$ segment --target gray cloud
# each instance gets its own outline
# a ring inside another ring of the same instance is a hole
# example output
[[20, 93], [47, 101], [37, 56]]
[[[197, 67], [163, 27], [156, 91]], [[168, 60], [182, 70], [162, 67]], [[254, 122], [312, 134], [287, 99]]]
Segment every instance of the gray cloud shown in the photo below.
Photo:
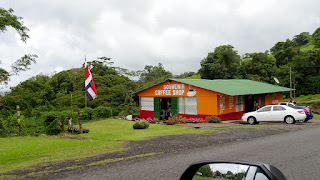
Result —
[[81, 66], [86, 54], [88, 61], [100, 56], [111, 57], [115, 65], [132, 70], [142, 70], [146, 64], [156, 65], [158, 62], [162, 62], [165, 68], [175, 74], [179, 74], [188, 71], [197, 71], [200, 67], [200, 62], [208, 53], [213, 51], [215, 47], [226, 44], [232, 44], [240, 55], [249, 52], [263, 52], [270, 49], [276, 42], [284, 40], [305, 31], [311, 33], [320, 26], [320, 14], [318, 10], [320, 2], [315, 0], [296, 1], [282, 0], [257, 1], [251, 0], [240, 1], [236, 0], [226, 1], [211, 0], [195, 1], [148, 0], [126, 1], [111, 0], [107, 1], [101, 0], [88, 1], [84, 0], [73, 1], [69, 0], [44, 1], [40, 0], [0, 0], [0, 6], [6, 8], [12, 7], [16, 14], [23, 17], [25, 23], [30, 30], [30, 38], [26, 44], [21, 42], [17, 33], [12, 29], [0, 34], [1, 66], [7, 68], [17, 59], [26, 53], [35, 53], [39, 55], [38, 63], [31, 66], [32, 70], [23, 73], [18, 77], [13, 77], [10, 86], [40, 73], [50, 74], [64, 70]]

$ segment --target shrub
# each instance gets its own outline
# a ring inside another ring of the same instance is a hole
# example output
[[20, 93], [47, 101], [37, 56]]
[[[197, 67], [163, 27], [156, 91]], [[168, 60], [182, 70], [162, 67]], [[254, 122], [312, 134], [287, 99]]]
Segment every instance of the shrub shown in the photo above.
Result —
[[221, 119], [219, 117], [215, 116], [208, 116], [210, 117], [206, 117], [206, 121], [209, 123], [221, 123]]
[[99, 106], [96, 108], [97, 112], [97, 116], [103, 118], [107, 118], [112, 117], [112, 109], [108, 107], [103, 106]]
[[119, 112], [118, 117], [127, 116], [127, 114], [126, 110], [123, 110]]
[[[12, 115], [6, 118], [1, 117], [1, 126], [0, 133], [1, 137], [12, 136], [16, 136], [18, 134], [17, 121], [17, 115], [15, 114]], [[21, 115], [20, 118], [21, 119], [25, 118]]]
[[54, 135], [59, 134], [62, 130], [60, 128], [57, 117], [56, 119], [53, 120], [45, 129], [46, 134], [50, 135]]
[[145, 120], [140, 120], [136, 121], [136, 122], [133, 126], [134, 129], [145, 129], [149, 127], [149, 123]]
[[43, 133], [45, 132], [44, 125], [41, 119], [42, 118], [36, 117], [30, 117], [28, 118], [21, 118], [21, 126], [22, 130], [21, 134], [24, 136], [25, 135], [33, 135], [37, 133]]
[[112, 108], [112, 115], [114, 116], [118, 116], [120, 112], [121, 111], [117, 108]]
[[82, 109], [81, 112], [81, 119], [83, 122], [92, 120], [93, 118], [94, 120], [95, 115], [94, 117], [95, 113], [93, 109], [89, 107], [86, 107]]
[[179, 122], [179, 117], [177, 115], [173, 115], [171, 118], [170, 116], [166, 122], [167, 125], [172, 125], [180, 123]]
[[68, 118], [72, 118], [72, 122], [73, 124], [77, 124], [78, 122], [78, 114], [79, 113], [68, 110], [64, 110], [66, 111], [56, 111], [44, 112], [41, 117], [42, 120], [45, 126], [45, 127], [49, 125], [53, 120], [49, 121], [48, 118], [50, 116], [54, 116], [58, 118], [64, 125], [68, 125], [68, 121], [67, 120]]

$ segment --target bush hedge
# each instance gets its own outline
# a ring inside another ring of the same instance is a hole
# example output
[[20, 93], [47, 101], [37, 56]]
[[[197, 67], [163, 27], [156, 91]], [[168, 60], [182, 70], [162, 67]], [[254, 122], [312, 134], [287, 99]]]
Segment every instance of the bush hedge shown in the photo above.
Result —
[[107, 118], [112, 117], [112, 109], [108, 107], [100, 106], [99, 105], [96, 109], [97, 113], [97, 116], [103, 118]]
[[134, 129], [145, 129], [149, 127], [149, 123], [145, 120], [140, 120], [136, 121], [136, 122], [133, 126]]
[[62, 133], [62, 128], [61, 130], [58, 122], [58, 118], [57, 118], [53, 120], [49, 125], [45, 127], [45, 130], [46, 134], [51, 135], [56, 135], [60, 133], [61, 131]]
[[92, 120], [96, 117], [95, 114], [94, 110], [93, 109], [89, 107], [86, 107], [82, 109], [81, 112], [81, 119], [83, 122]]
[[[35, 116], [29, 117], [24, 116], [23, 112], [21, 112], [20, 120], [21, 124], [21, 132], [22, 136], [46, 133], [50, 135], [57, 134], [61, 132], [64, 128], [64, 127], [68, 126], [68, 119], [71, 118], [73, 125], [78, 124], [78, 112], [70, 110], [66, 110], [62, 111], [47, 111], [43, 112], [38, 110]], [[8, 110], [0, 110], [4, 114], [0, 114], [0, 137], [16, 136], [18, 135], [17, 120], [17, 115]], [[108, 107], [102, 106], [98, 106], [95, 110], [91, 108], [87, 107], [82, 109], [81, 116], [82, 121], [84, 122], [101, 118], [108, 118], [112, 116], [112, 109]], [[55, 117], [57, 118], [47, 118], [51, 116]], [[60, 121], [63, 126], [60, 128]]]
[[209, 123], [221, 123], [221, 119], [219, 117], [215, 116], [210, 116], [206, 118], [206, 121]]

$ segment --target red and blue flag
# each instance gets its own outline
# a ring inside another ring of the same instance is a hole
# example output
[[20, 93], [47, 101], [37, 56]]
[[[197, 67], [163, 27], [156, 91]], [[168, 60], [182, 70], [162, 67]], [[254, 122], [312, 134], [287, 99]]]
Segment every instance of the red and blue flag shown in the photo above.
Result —
[[87, 96], [90, 100], [90, 101], [98, 97], [94, 82], [90, 71], [86, 61], [85, 62], [85, 92]]

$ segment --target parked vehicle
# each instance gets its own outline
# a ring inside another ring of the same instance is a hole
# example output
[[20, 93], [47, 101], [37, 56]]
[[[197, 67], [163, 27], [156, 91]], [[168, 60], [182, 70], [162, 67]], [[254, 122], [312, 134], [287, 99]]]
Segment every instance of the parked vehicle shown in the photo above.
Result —
[[216, 160], [214, 161], [203, 161], [191, 164], [185, 171], [180, 178], [180, 180], [184, 180], [207, 179], [223, 179], [230, 180], [234, 179], [249, 180], [288, 180], [285, 176], [280, 170], [275, 167], [271, 165], [257, 162], [233, 161]]
[[308, 106], [298, 105], [294, 103], [290, 102], [281, 102], [277, 104], [280, 105], [286, 105], [293, 108], [298, 109], [303, 109], [306, 115], [306, 119], [303, 121], [306, 122], [311, 119], [313, 119], [313, 115], [312, 111]]
[[288, 124], [293, 124], [297, 122], [295, 121], [303, 121], [306, 119], [306, 115], [304, 111], [301, 109], [297, 109], [284, 105], [268, 105], [261, 108], [256, 111], [245, 113], [242, 117], [242, 121], [246, 121], [250, 124], [256, 124], [261, 121], [283, 121], [287, 123]]

